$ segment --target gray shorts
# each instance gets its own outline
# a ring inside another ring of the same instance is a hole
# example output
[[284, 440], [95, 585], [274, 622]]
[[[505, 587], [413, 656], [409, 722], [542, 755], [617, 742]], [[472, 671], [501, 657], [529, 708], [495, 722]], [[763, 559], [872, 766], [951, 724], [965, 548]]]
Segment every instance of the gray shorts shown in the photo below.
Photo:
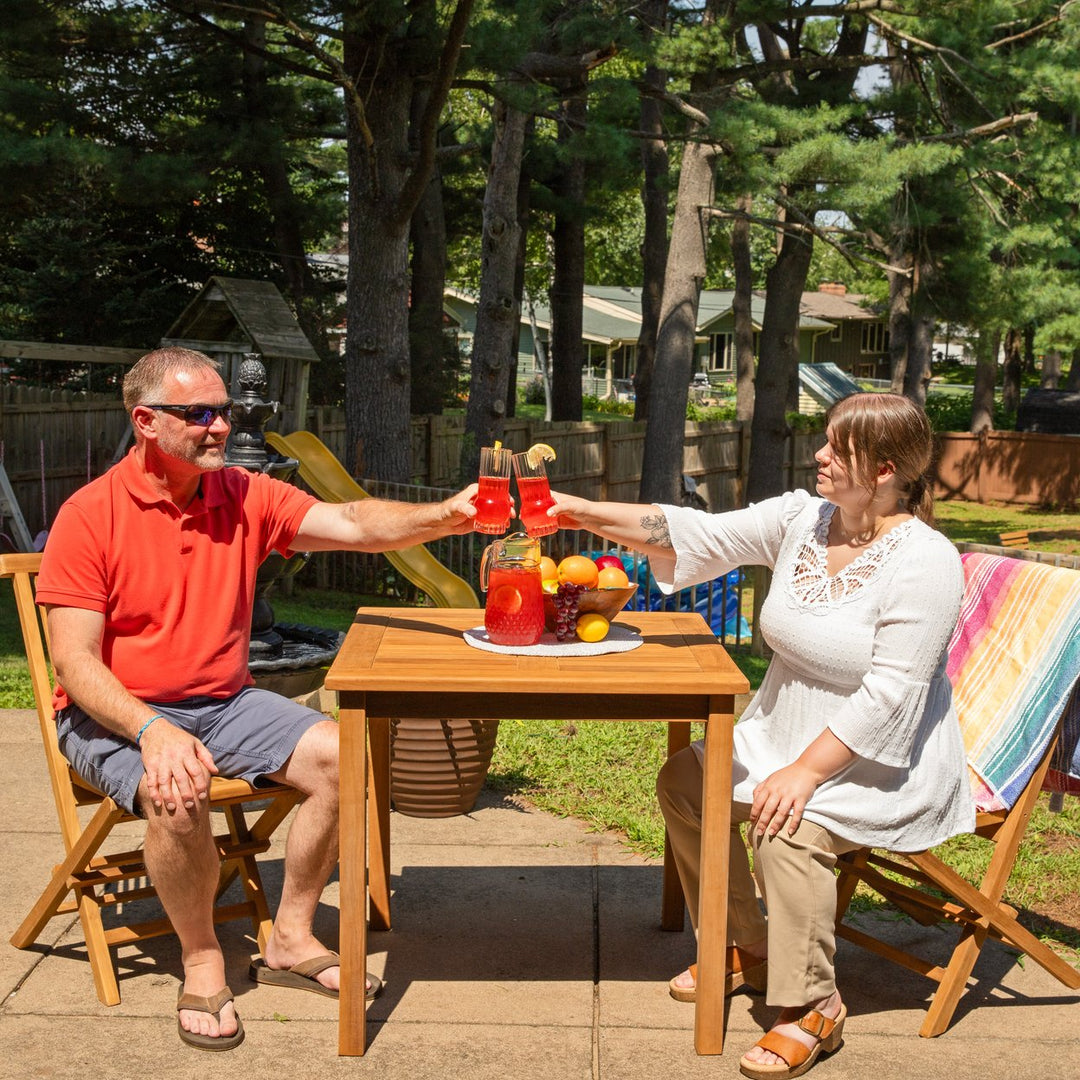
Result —
[[[230, 698], [195, 697], [178, 702], [161, 703], [147, 702], [148, 708], [165, 716], [170, 722], [199, 739], [208, 749], [222, 777], [245, 779], [255, 787], [268, 783], [266, 777], [282, 767], [307, 729], [327, 717], [278, 694], [254, 687], [246, 687]], [[105, 729], [73, 703], [56, 714], [59, 748], [81, 778], [108, 795], [130, 812], [140, 813], [134, 801], [144, 771], [140, 749], [135, 744]]]

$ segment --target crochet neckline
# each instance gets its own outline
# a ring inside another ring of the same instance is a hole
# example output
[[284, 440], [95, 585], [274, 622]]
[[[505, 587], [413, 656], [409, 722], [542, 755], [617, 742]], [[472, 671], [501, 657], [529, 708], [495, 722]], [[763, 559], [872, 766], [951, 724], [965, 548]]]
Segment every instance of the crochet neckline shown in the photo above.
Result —
[[876, 579], [891, 555], [911, 530], [915, 519], [911, 518], [894, 526], [866, 547], [853, 561], [833, 575], [829, 575], [827, 566], [829, 525], [837, 508], [834, 504], [826, 503], [803, 538], [796, 556], [794, 571], [790, 580], [789, 595], [801, 605], [830, 607], [855, 598]]

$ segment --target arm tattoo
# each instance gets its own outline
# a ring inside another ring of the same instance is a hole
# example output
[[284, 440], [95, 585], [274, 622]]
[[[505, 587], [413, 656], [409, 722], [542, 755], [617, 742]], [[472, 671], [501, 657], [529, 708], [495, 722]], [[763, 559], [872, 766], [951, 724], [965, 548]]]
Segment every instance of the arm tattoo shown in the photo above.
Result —
[[672, 547], [668, 523], [665, 514], [646, 514], [641, 517], [639, 523], [644, 530], [650, 534], [647, 544], [668, 548]]

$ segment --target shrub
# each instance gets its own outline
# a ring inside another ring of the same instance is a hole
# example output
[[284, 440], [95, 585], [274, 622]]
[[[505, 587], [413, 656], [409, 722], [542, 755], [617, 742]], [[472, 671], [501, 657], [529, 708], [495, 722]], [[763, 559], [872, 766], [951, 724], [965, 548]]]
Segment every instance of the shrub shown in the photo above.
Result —
[[[973, 394], [936, 394], [932, 392], [927, 395], [925, 409], [933, 430], [937, 432], [958, 431], [962, 432], [970, 430], [973, 406]], [[1016, 413], [1005, 411], [999, 400], [995, 400], [992, 419], [995, 430], [1015, 430]]]

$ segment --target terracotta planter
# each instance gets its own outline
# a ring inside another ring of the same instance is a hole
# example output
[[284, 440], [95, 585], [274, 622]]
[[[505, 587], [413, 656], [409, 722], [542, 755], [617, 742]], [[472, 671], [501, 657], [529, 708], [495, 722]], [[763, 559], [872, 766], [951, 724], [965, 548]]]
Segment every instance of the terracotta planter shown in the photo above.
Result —
[[472, 808], [486, 778], [494, 747], [498, 726], [498, 720], [426, 719], [391, 719], [391, 796], [394, 808], [405, 815], [417, 817], [446, 817], [468, 813]]

